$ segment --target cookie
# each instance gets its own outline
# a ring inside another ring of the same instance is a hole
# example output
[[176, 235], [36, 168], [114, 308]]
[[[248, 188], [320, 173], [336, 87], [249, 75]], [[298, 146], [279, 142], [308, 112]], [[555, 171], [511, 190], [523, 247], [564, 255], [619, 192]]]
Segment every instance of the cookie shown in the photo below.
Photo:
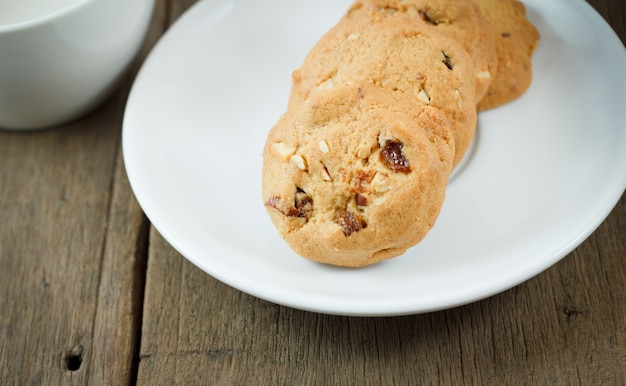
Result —
[[456, 148], [454, 166], [461, 161], [472, 141], [476, 123], [475, 92], [472, 60], [462, 46], [454, 40], [433, 32], [420, 23], [416, 23], [408, 17], [390, 16], [384, 13], [358, 9], [352, 9], [318, 41], [306, 57], [301, 67], [293, 73], [289, 109], [302, 105], [315, 91], [352, 81], [366, 80], [392, 90], [400, 91], [413, 96], [423, 104], [435, 107], [443, 111], [451, 122]]
[[381, 11], [391, 14], [399, 13], [407, 15], [417, 22], [424, 23], [430, 28], [461, 43], [473, 60], [474, 68], [474, 77], [476, 85], [476, 102], [480, 101], [487, 91], [497, 70], [498, 60], [496, 52], [496, 45], [494, 35], [489, 24], [476, 4], [470, 0], [363, 0], [355, 3], [351, 8], [362, 7]]
[[525, 5], [518, 0], [474, 0], [489, 23], [496, 39], [496, 48], [498, 59], [498, 70], [486, 94], [477, 105], [478, 110], [482, 111], [500, 106], [516, 99], [528, 89], [532, 79], [532, 64], [531, 59], [540, 38], [539, 30], [527, 19]]
[[265, 206], [276, 228], [291, 248], [300, 255], [313, 261], [347, 267], [365, 266], [400, 255], [424, 238], [434, 224], [442, 205], [454, 154], [454, 141], [446, 115], [438, 109], [417, 103], [413, 97], [363, 81], [338, 85], [315, 93], [303, 104], [287, 111], [270, 131], [264, 148], [262, 189]]

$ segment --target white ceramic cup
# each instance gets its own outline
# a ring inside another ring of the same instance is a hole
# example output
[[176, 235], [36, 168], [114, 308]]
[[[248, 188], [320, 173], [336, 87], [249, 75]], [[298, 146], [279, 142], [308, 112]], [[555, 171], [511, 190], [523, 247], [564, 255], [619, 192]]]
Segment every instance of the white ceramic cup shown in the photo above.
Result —
[[102, 102], [114, 89], [122, 75], [137, 53], [144, 39], [153, 11], [155, 0], [0, 0], [0, 128], [22, 130], [50, 127], [72, 120], [88, 112]]

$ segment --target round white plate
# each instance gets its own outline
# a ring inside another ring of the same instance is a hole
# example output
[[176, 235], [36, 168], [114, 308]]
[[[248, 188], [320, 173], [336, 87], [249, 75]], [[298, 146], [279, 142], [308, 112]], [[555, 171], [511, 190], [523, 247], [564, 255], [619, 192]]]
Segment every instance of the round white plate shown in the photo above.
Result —
[[129, 179], [138, 201], [155, 227], [181, 254], [210, 275], [242, 291], [282, 305], [330, 314], [376, 316], [420, 313], [457, 306], [493, 295], [523, 282], [556, 263], [586, 239], [606, 217], [626, 188], [626, 55], [623, 45], [602, 18], [582, 0], [527, 0], [528, 16], [541, 32], [542, 38], [534, 58], [534, 82], [520, 100], [479, 115], [479, 125], [472, 151], [450, 180], [446, 200], [436, 226], [422, 243], [395, 259], [361, 269], [345, 269], [312, 263], [294, 254], [274, 229], [260, 197], [262, 149], [268, 131], [286, 109], [291, 74], [317, 40], [339, 19], [352, 0], [244, 1], [211, 0], [197, 3], [167, 32], [144, 63], [130, 94], [124, 119], [123, 152]]

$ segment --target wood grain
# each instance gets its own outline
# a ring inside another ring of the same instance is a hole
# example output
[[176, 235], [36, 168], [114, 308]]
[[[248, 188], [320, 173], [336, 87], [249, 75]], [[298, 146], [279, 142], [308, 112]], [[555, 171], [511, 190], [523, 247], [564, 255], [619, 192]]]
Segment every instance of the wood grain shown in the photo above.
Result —
[[141, 306], [137, 301], [142, 300], [148, 224], [130, 190], [121, 159], [121, 123], [127, 95], [141, 60], [164, 30], [158, 18], [163, 16], [166, 2], [160, 0], [150, 35], [140, 56], [115, 94], [93, 113], [74, 122], [47, 130], [28, 133], [0, 131], [0, 333], [2, 337], [0, 348], [0, 384], [117, 384], [135, 383]]
[[20, 380], [24, 383], [85, 384], [87, 379], [84, 363], [88, 363], [91, 357], [92, 338], [105, 233], [107, 225], [111, 182], [120, 135], [107, 117], [116, 115], [123, 107], [119, 98], [113, 98], [97, 111], [81, 121], [50, 130], [27, 134], [21, 133], [0, 132], [0, 223], [2, 227], [0, 234], [0, 326], [3, 342], [0, 352], [0, 367], [3, 378]]
[[[88, 371], [88, 381], [93, 384], [122, 385], [134, 383], [137, 375], [138, 355], [144, 292], [149, 225], [131, 190], [124, 166], [120, 140], [118, 143], [112, 180], [106, 237], [104, 241], [94, 325], [92, 350]], [[118, 94], [123, 106], [136, 73], [144, 59], [165, 30], [166, 1], [157, 1], [150, 28], [143, 46], [134, 66], [130, 69], [127, 81]], [[120, 132], [123, 113], [115, 114], [117, 132]]]

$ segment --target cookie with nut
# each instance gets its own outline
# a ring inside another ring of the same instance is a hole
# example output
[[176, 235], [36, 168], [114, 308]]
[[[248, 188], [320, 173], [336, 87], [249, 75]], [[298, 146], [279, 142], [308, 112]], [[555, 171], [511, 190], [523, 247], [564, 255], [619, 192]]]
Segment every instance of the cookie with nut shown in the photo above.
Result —
[[263, 183], [263, 198], [267, 211], [281, 235], [294, 251], [310, 260], [339, 266], [360, 267], [400, 255], [423, 238], [433, 226], [442, 204], [454, 154], [454, 139], [448, 119], [440, 110], [414, 102], [415, 98], [396, 91], [385, 89], [366, 80], [333, 86], [324, 92], [315, 94], [296, 111], [288, 111], [270, 131], [264, 150]]

